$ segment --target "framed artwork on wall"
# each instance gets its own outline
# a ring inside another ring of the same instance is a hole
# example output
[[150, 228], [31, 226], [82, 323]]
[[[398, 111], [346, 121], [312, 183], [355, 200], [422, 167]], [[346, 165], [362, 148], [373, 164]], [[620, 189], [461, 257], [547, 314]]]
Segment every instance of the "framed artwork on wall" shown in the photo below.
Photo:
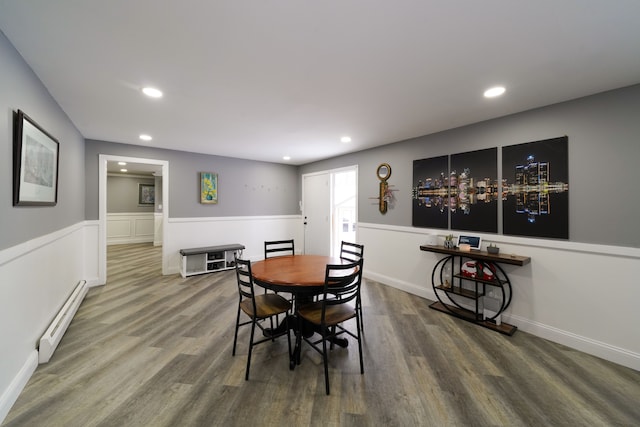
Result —
[[569, 219], [568, 137], [564, 136], [556, 138], [502, 147], [503, 207], [503, 234], [535, 237], [565, 239], [569, 239]]
[[419, 160], [413, 160], [412, 217], [412, 225], [416, 227], [422, 227], [448, 229], [448, 223], [449, 186], [448, 173], [448, 165], [449, 159], [447, 155]]
[[200, 203], [205, 204], [216, 204], [218, 200], [218, 178], [217, 174], [209, 172], [200, 172]]
[[155, 201], [155, 186], [150, 184], [138, 184], [138, 205], [154, 205]]
[[18, 110], [14, 115], [14, 144], [13, 163], [14, 167], [13, 186], [13, 206], [52, 206], [57, 205], [59, 152], [59, 142], [22, 111]]
[[496, 233], [498, 229], [498, 200], [500, 195], [498, 181], [497, 158], [497, 147], [485, 149], [451, 155], [450, 183], [451, 189], [450, 206], [451, 216], [451, 229]]

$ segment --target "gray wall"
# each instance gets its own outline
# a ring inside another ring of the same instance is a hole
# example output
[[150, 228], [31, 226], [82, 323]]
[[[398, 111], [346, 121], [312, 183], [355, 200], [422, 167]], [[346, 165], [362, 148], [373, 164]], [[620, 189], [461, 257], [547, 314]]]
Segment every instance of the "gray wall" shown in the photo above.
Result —
[[[2, 33], [0, 32], [0, 101], [0, 209], [0, 249], [5, 249], [29, 240], [58, 230], [84, 220], [84, 139], [50, 95], [48, 91]], [[59, 141], [59, 162], [58, 203], [52, 207], [14, 207], [12, 203], [13, 163], [13, 115], [19, 108]]]
[[[86, 200], [85, 215], [88, 220], [98, 219], [98, 158], [99, 154], [161, 160], [169, 161], [169, 182], [163, 177], [165, 185], [169, 185], [169, 216], [173, 218], [241, 216], [276, 215], [290, 215], [299, 214], [300, 181], [298, 177], [298, 168], [294, 166], [191, 153], [93, 140], [87, 140], [85, 148]], [[213, 172], [218, 174], [218, 204], [212, 205], [199, 204], [199, 172]]]
[[[569, 139], [569, 237], [570, 241], [633, 247], [640, 247], [640, 230], [637, 220], [640, 209], [640, 199], [637, 195], [638, 165], [640, 158], [640, 85], [628, 87], [480, 123], [302, 166], [300, 170], [301, 174], [336, 168], [354, 164], [359, 165], [359, 201], [358, 210], [360, 222], [405, 226], [412, 225], [411, 210], [412, 164], [414, 160], [492, 147], [500, 147], [567, 135]], [[377, 197], [379, 182], [375, 175], [378, 165], [384, 162], [389, 163], [393, 171], [389, 184], [394, 186], [397, 200], [394, 207], [385, 215], [380, 214], [370, 197]]]
[[146, 178], [111, 175], [107, 177], [107, 213], [154, 212], [154, 205], [138, 205], [138, 189], [140, 184], [154, 185], [154, 195], [155, 193], [155, 177]]

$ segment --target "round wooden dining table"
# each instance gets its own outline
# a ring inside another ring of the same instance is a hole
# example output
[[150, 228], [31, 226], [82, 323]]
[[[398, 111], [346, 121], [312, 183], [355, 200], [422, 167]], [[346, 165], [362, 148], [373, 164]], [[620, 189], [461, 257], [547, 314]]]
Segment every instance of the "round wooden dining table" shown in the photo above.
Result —
[[[287, 292], [293, 294], [296, 306], [306, 301], [310, 301], [311, 296], [318, 294], [323, 291], [327, 264], [341, 264], [350, 262], [340, 258], [320, 255], [288, 255], [269, 258], [251, 263], [252, 275], [255, 283], [260, 286], [278, 292]], [[294, 313], [289, 319], [289, 328], [296, 329], [296, 340], [293, 353], [290, 357], [290, 369], [294, 369], [295, 365], [300, 363], [301, 341], [301, 334], [306, 332], [298, 330], [298, 320], [294, 309]], [[348, 344], [347, 339], [337, 338], [334, 343], [345, 348]], [[277, 329], [281, 330], [284, 326], [284, 321]]]
[[320, 255], [289, 255], [269, 258], [259, 261], [253, 262], [251, 267], [254, 280], [260, 286], [279, 292], [288, 292], [296, 294], [317, 293], [323, 289], [327, 264], [341, 264], [347, 262], [340, 258]]

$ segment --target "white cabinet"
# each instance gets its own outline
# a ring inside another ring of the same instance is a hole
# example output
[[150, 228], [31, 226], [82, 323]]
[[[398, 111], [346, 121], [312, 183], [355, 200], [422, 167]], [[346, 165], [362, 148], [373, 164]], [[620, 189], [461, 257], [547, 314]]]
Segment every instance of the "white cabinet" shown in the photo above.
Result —
[[240, 244], [230, 244], [215, 246], [198, 248], [180, 249], [181, 261], [181, 273], [182, 277], [219, 271], [235, 268], [234, 255], [241, 256], [245, 246]]

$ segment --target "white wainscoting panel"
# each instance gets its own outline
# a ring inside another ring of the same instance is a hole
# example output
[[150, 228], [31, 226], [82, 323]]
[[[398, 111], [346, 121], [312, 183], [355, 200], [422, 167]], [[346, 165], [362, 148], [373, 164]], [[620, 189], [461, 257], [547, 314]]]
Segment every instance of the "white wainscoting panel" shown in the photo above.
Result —
[[154, 246], [161, 246], [163, 242], [163, 238], [162, 229], [164, 214], [162, 213], [154, 213], [154, 238], [153, 242]]
[[179, 273], [180, 267], [180, 249], [194, 248], [218, 245], [238, 243], [246, 246], [243, 255], [246, 259], [257, 260], [264, 258], [264, 240], [271, 240], [294, 239], [297, 252], [301, 252], [303, 247], [303, 230], [302, 219], [300, 215], [283, 216], [227, 217], [190, 218], [170, 218], [163, 245], [164, 252], [167, 257], [165, 271], [169, 274]]
[[[490, 242], [497, 243], [502, 253], [511, 253], [531, 257], [531, 263], [522, 267], [507, 265], [501, 265], [513, 284], [513, 301], [503, 316], [503, 320], [516, 326], [521, 330], [640, 371], [640, 343], [637, 327], [640, 322], [640, 311], [636, 308], [640, 297], [637, 274], [640, 263], [640, 249], [538, 239], [519, 238], [508, 236], [473, 233], [482, 236], [484, 246]], [[441, 255], [420, 250], [418, 246], [425, 244], [431, 234], [438, 234], [440, 245], [448, 231], [361, 223], [358, 226], [358, 242], [365, 245], [364, 276], [434, 301], [430, 272]]]
[[0, 378], [0, 422], [12, 405], [34, 370], [33, 363], [37, 363], [36, 343], [56, 315], [75, 286], [83, 279], [85, 251], [84, 242], [84, 223], [82, 222], [0, 251], [0, 345], [1, 349]]
[[148, 213], [113, 213], [107, 214], [107, 245], [133, 243], [154, 242], [154, 235], [155, 223], [154, 212]]

